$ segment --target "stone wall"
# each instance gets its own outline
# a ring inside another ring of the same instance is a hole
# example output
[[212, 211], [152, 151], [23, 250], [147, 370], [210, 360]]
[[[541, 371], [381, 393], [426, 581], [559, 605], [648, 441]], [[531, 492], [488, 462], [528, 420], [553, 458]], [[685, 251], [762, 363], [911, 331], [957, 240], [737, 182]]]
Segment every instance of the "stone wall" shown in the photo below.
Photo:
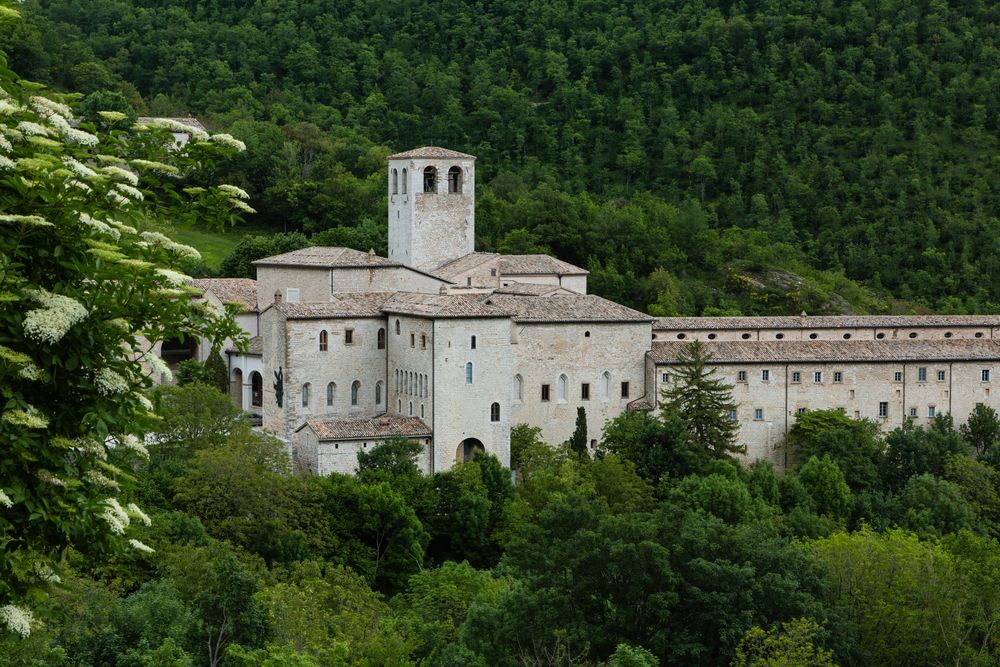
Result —
[[807, 340], [833, 341], [850, 340], [884, 340], [971, 339], [1000, 337], [1000, 330], [985, 326], [964, 326], [932, 326], [887, 328], [883, 327], [793, 328], [699, 329], [695, 328], [673, 329], [654, 329], [654, 340], [663, 341], [691, 340], [712, 341], [769, 341], [782, 340], [786, 341]]
[[257, 266], [257, 296], [258, 306], [261, 311], [274, 302], [275, 291], [280, 291], [283, 301], [289, 302], [287, 291], [291, 287], [299, 290], [299, 302], [330, 302], [330, 270], [326, 268], [287, 266]]
[[[424, 420], [429, 426], [433, 426], [433, 321], [428, 319], [398, 315], [391, 315], [387, 320], [388, 342], [387, 372], [389, 392], [389, 412], [403, 416], [415, 416]], [[399, 325], [399, 334], [395, 333], [397, 321]]]

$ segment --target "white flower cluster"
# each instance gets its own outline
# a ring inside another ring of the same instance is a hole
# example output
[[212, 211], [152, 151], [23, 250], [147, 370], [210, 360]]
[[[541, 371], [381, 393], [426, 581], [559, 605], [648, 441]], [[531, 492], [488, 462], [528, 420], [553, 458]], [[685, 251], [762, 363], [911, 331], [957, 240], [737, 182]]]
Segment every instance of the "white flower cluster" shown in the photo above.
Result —
[[243, 201], [238, 199], [230, 199], [230, 204], [236, 209], [245, 213], [252, 214], [258, 212], [254, 208], [250, 206]]
[[95, 385], [99, 394], [109, 396], [128, 392], [130, 388], [128, 382], [122, 375], [108, 368], [103, 368], [94, 373], [94, 377]]
[[111, 123], [119, 122], [126, 119], [127, 115], [121, 112], [115, 111], [99, 111], [98, 114], [101, 118]]
[[13, 104], [9, 101], [4, 99], [0, 99], [0, 115], [9, 115], [23, 111], [20, 106]]
[[0, 505], [1, 505], [7, 508], [11, 508], [13, 506], [13, 502], [9, 496], [0, 488]]
[[108, 219], [108, 224], [112, 226], [119, 231], [124, 234], [133, 234], [133, 235], [137, 233], [137, 229], [133, 227], [112, 219]]
[[17, 164], [15, 161], [5, 156], [0, 155], [0, 170], [10, 170], [16, 168]]
[[158, 247], [181, 256], [182, 258], [196, 261], [201, 259], [200, 253], [193, 247], [183, 244], [178, 243], [161, 233], [153, 231], [141, 232], [140, 236], [152, 247]]
[[129, 526], [130, 520], [128, 515], [115, 498], [107, 498], [104, 502], [106, 506], [100, 517], [108, 523], [112, 533], [122, 535], [125, 533], [125, 529]]
[[154, 553], [155, 550], [140, 541], [136, 539], [129, 539], [128, 542], [130, 546], [135, 549], [142, 552], [149, 553]]
[[115, 187], [121, 192], [129, 196], [138, 201], [144, 201], [144, 194], [137, 188], [124, 183], [117, 183]]
[[218, 186], [218, 189], [227, 195], [231, 197], [247, 200], [250, 198], [249, 194], [244, 190], [234, 185], [228, 184], [223, 184]]
[[0, 222], [18, 223], [30, 226], [45, 227], [52, 227], [55, 225], [42, 217], [35, 215], [3, 214], [0, 217]]
[[163, 376], [164, 381], [168, 383], [172, 381], [173, 377], [172, 372], [169, 367], [159, 356], [147, 351], [142, 354], [139, 359], [139, 363], [149, 367], [155, 373]]
[[[136, 398], [145, 410], [152, 412], [154, 408], [152, 403], [145, 395], [141, 394], [136, 394]], [[143, 450], [145, 449], [143, 446]]]
[[44, 469], [42, 469], [36, 472], [36, 476], [44, 483], [63, 488], [66, 488], [66, 482], [49, 471]]
[[68, 119], [72, 117], [72, 111], [67, 105], [59, 103], [41, 96], [34, 96], [29, 98], [29, 102], [39, 114], [48, 117], [55, 115]]
[[191, 277], [186, 275], [169, 269], [157, 268], [156, 273], [167, 280], [170, 285], [178, 286], [182, 286], [191, 281]]
[[175, 167], [161, 162], [141, 159], [134, 159], [129, 162], [134, 166], [139, 168], [162, 173], [171, 176], [179, 174], [179, 170]]
[[201, 259], [201, 255], [198, 250], [190, 246], [180, 243], [172, 242], [167, 247], [167, 249], [181, 256], [181, 258], [188, 260], [196, 261]]
[[133, 202], [125, 197], [114, 191], [109, 191], [106, 197], [115, 204], [121, 207], [125, 207], [130, 206]]
[[144, 513], [135, 503], [130, 503], [127, 507], [127, 511], [134, 517], [140, 521], [144, 526], [151, 526], [152, 522], [149, 516]]
[[210, 139], [212, 142], [232, 148], [242, 152], [246, 149], [245, 143], [235, 138], [229, 134], [223, 133], [211, 135]]
[[70, 127], [62, 130], [63, 135], [70, 143], [89, 147], [96, 146], [99, 142], [98, 137], [85, 131]]
[[27, 136], [47, 136], [51, 133], [49, 129], [39, 124], [28, 121], [21, 121], [17, 126], [17, 130]]
[[[138, 454], [148, 459], [149, 454], [148, 450], [142, 443], [137, 436], [131, 434], [127, 434], [123, 436], [115, 436], [114, 439], [115, 444], [121, 446]], [[150, 403], [150, 409], [153, 407]]]
[[97, 174], [94, 170], [80, 162], [70, 157], [64, 157], [63, 162], [72, 172], [78, 176], [85, 178], [92, 178], [97, 177]]
[[108, 477], [99, 471], [97, 470], [91, 470], [86, 473], [86, 479], [97, 486], [105, 489], [118, 490], [119, 486], [118, 482]]
[[186, 125], [178, 121], [167, 118], [153, 118], [145, 126], [150, 127], [164, 128], [177, 133], [186, 133], [192, 138], [201, 140], [208, 139], [208, 133], [198, 128]]
[[71, 327], [85, 319], [88, 313], [84, 306], [70, 297], [54, 294], [39, 288], [26, 291], [27, 295], [40, 304], [42, 308], [29, 311], [26, 315], [23, 324], [25, 332], [29, 337], [41, 342], [56, 343], [64, 337]]
[[109, 165], [100, 168], [101, 172], [105, 174], [113, 177], [121, 181], [125, 181], [131, 185], [134, 186], [138, 185], [139, 179], [137, 175], [130, 171], [114, 165]]
[[27, 361], [18, 371], [18, 376], [24, 379], [32, 381], [36, 381], [44, 378], [45, 376], [44, 371], [31, 361]]
[[15, 426], [32, 429], [36, 429], [40, 430], [48, 427], [48, 419], [40, 412], [31, 405], [26, 409], [10, 409], [5, 411], [0, 419], [1, 420]]
[[53, 571], [51, 567], [48, 564], [40, 562], [36, 562], [35, 569], [36, 574], [43, 582], [56, 584], [61, 582], [61, 577]]
[[100, 220], [98, 220], [86, 213], [80, 213], [80, 221], [101, 233], [111, 236], [115, 241], [119, 240], [121, 235], [119, 231], [108, 224]]
[[29, 636], [31, 631], [31, 625], [34, 619], [30, 611], [13, 605], [6, 605], [0, 608], [0, 624], [4, 625], [11, 631], [25, 638]]

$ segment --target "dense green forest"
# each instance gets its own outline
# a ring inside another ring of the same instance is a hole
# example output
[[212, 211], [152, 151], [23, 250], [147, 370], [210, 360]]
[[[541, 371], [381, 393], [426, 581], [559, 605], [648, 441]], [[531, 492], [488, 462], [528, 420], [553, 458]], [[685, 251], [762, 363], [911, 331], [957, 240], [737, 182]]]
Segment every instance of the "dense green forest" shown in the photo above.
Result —
[[481, 250], [546, 250], [592, 270], [593, 291], [660, 314], [930, 310], [985, 313], [1000, 304], [998, 167], [1000, 108], [1000, 6], [985, 1], [727, 2], [665, 0], [587, 2], [508, 0], [501, 2], [391, 2], [112, 0], [28, 0], [25, 21], [4, 35], [13, 67], [24, 76], [70, 90], [119, 92], [137, 111], [159, 115], [193, 114], [247, 142], [249, 150], [226, 168], [226, 176], [250, 190], [262, 227], [309, 234], [329, 230], [320, 241], [384, 246], [384, 161], [387, 152], [425, 144], [443, 145], [478, 155], [478, 242]]

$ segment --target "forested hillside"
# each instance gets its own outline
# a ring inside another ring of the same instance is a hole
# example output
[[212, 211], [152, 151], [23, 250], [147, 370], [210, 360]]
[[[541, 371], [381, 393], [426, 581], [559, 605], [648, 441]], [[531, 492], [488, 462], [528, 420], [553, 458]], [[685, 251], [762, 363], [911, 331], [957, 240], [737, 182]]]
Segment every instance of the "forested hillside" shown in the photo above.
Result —
[[164, 116], [190, 112], [246, 141], [250, 150], [229, 168], [252, 192], [260, 221], [281, 230], [311, 232], [343, 227], [332, 238], [381, 242], [384, 222], [383, 157], [387, 151], [427, 144], [444, 145], [479, 156], [479, 246], [484, 249], [546, 249], [593, 270], [595, 291], [659, 313], [820, 311], [928, 308], [954, 312], [996, 310], [1000, 301], [1000, 186], [998, 5], [983, 0], [958, 3], [900, 0], [743, 2], [510, 0], [495, 2], [325, 2], [318, 0], [247, 2], [156, 0], [30, 0], [26, 5], [27, 22], [6, 37], [14, 68], [29, 78], [84, 92], [120, 90], [138, 110]]

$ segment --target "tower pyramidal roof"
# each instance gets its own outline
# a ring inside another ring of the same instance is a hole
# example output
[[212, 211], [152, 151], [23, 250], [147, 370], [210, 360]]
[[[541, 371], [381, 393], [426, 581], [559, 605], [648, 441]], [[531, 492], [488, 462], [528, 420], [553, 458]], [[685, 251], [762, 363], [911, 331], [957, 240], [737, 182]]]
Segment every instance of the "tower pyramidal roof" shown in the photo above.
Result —
[[476, 160], [475, 156], [444, 148], [435, 146], [426, 146], [388, 156], [387, 160], [394, 160], [417, 159], [421, 158], [428, 159], [457, 159]]

